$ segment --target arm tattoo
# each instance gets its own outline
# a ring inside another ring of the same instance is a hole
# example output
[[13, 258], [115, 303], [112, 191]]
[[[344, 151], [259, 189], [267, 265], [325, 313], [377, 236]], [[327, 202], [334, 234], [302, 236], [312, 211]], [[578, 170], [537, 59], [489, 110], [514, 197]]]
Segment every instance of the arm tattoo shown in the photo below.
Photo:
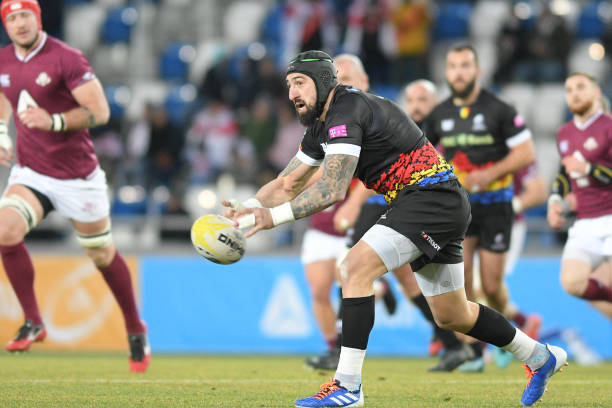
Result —
[[286, 167], [280, 174], [280, 176], [286, 176], [290, 174], [292, 172], [298, 167], [299, 167], [302, 162], [296, 157], [293, 157]]
[[347, 191], [358, 163], [359, 158], [351, 155], [333, 154], [335, 155], [326, 156], [323, 165], [323, 174], [322, 178], [302, 193], [291, 202], [291, 206], [296, 219], [306, 217], [322, 210], [340, 200], [344, 197]]
[[96, 126], [96, 122], [95, 117], [87, 106], [81, 106], [82, 110], [83, 108], [88, 115], [89, 121], [89, 123], [88, 128], [92, 128]]

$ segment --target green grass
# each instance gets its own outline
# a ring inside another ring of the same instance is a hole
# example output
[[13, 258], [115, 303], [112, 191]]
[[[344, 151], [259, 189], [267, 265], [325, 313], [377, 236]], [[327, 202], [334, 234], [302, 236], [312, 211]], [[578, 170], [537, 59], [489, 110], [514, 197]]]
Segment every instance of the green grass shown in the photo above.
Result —
[[[127, 356], [116, 354], [47, 353], [35, 351], [18, 355], [0, 354], [0, 407], [62, 407], [256, 407], [292, 407], [295, 400], [313, 394], [333, 373], [304, 369], [303, 357], [285, 356], [188, 356], [154, 355], [149, 371], [144, 374], [130, 374], [127, 368]], [[427, 373], [426, 369], [435, 362], [429, 359], [377, 358], [368, 357], [364, 367], [364, 386], [366, 407], [519, 407], [521, 394], [525, 383], [521, 366], [515, 362], [503, 372], [490, 363], [484, 374], [441, 373]], [[573, 363], [562, 373], [555, 375], [549, 385], [550, 390], [538, 407], [612, 407], [612, 362], [595, 367], [582, 367]]]

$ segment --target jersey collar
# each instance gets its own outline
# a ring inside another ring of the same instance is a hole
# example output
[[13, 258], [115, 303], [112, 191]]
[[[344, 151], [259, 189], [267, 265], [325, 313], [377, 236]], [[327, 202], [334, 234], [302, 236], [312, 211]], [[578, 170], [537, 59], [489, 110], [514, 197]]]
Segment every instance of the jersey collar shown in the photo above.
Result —
[[593, 123], [603, 114], [603, 110], [599, 109], [597, 112], [586, 121], [582, 124], [579, 124], [574, 118], [574, 124], [578, 129], [582, 131], [589, 127], [592, 123]]
[[39, 53], [46, 43], [47, 37], [47, 33], [43, 31], [42, 32], [42, 39], [37, 47], [29, 53], [24, 57], [22, 57], [17, 51], [15, 46], [14, 50], [16, 58], [20, 61], [26, 63]]

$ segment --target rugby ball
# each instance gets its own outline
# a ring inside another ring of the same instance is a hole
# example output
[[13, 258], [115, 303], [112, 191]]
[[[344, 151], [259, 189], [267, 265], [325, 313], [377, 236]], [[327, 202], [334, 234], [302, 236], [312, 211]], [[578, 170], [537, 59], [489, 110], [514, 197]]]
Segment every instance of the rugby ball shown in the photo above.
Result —
[[197, 252], [205, 258], [213, 262], [220, 264], [231, 264], [236, 262], [241, 259], [245, 252], [246, 248], [246, 240], [242, 232], [233, 226], [233, 221], [225, 217], [218, 215], [204, 215], [197, 219], [193, 224], [191, 230], [191, 240]]

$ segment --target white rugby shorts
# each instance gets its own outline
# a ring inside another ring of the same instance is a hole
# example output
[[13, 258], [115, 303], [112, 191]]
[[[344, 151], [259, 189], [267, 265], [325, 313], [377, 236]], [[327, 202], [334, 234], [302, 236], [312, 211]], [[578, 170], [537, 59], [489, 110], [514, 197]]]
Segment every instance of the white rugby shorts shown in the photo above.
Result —
[[[377, 254], [383, 262], [389, 272], [420, 257], [423, 253], [411, 240], [391, 228], [380, 224], [376, 224], [366, 232], [362, 238]], [[454, 264], [428, 263], [415, 274], [417, 282], [424, 296], [430, 297], [458, 290], [464, 286], [464, 269], [463, 262]]]
[[345, 252], [346, 244], [346, 237], [328, 234], [316, 229], [310, 228], [305, 233], [303, 238], [301, 256], [301, 260], [304, 265], [320, 261], [331, 260], [335, 260]]
[[568, 231], [568, 238], [563, 251], [562, 260], [571, 259], [575, 259], [583, 261], [589, 264], [594, 269], [607, 259], [612, 259], [612, 213], [595, 218], [581, 219], [576, 220], [574, 224]]
[[105, 173], [100, 167], [96, 167], [93, 172], [84, 179], [57, 179], [39, 173], [27, 167], [23, 167], [16, 164], [11, 169], [8, 180], [8, 185], [22, 185], [33, 188], [48, 197], [55, 210], [62, 215], [72, 220], [80, 222], [95, 222], [110, 215], [110, 206], [107, 192], [108, 188]]

